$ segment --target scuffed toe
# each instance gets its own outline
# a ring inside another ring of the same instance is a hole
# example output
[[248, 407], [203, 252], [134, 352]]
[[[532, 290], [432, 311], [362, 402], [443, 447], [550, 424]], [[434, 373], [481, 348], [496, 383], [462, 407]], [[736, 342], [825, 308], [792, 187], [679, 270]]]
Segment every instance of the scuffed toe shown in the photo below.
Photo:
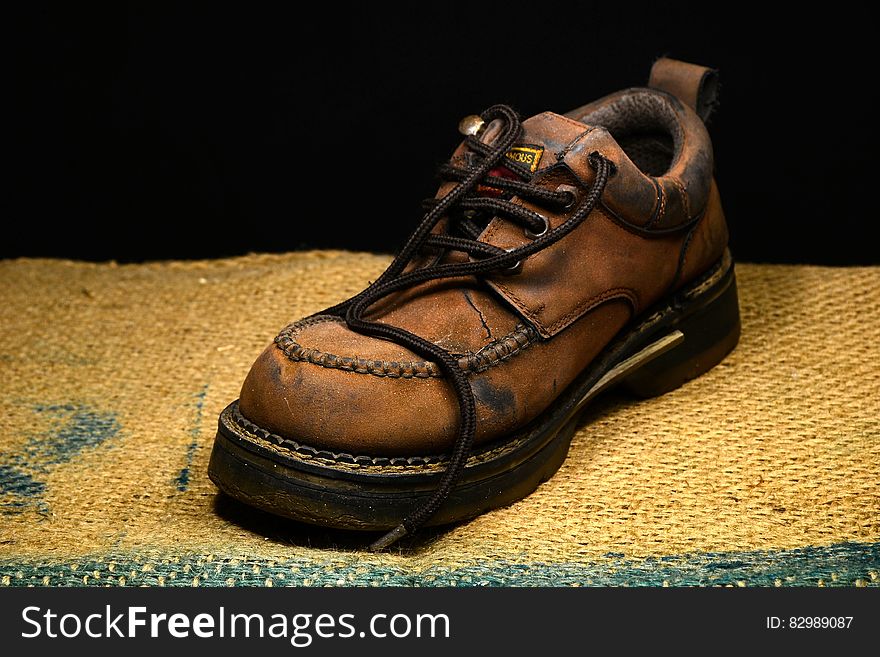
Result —
[[250, 421], [274, 433], [315, 447], [357, 454], [430, 454], [444, 452], [455, 438], [457, 426], [457, 404], [437, 367], [395, 344], [353, 333], [340, 320], [330, 317], [319, 317], [289, 325], [254, 363], [243, 385], [239, 405], [241, 413]]

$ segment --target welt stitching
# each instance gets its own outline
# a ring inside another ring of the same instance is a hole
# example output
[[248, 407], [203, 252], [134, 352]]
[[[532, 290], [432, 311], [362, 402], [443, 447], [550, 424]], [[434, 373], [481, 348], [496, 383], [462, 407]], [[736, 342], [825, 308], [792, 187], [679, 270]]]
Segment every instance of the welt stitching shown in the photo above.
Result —
[[681, 294], [684, 299], [691, 299], [698, 296], [717, 283], [717, 281], [723, 277], [732, 265], [732, 261], [729, 250], [726, 249], [720, 260], [713, 266], [689, 288]]
[[[449, 459], [448, 454], [436, 454], [404, 456], [376, 456], [320, 449], [273, 433], [251, 422], [241, 414], [237, 405], [232, 409], [233, 421], [250, 436], [266, 442], [274, 447], [294, 452], [300, 458], [304, 460], [329, 461], [341, 466], [375, 467], [381, 469], [434, 469]], [[506, 451], [517, 447], [529, 438], [520, 438], [491, 448], [474, 453], [471, 458], [477, 461], [484, 461]]]
[[277, 447], [292, 451], [300, 458], [339, 462], [351, 465], [429, 467], [437, 464], [447, 459], [446, 455], [417, 456], [403, 457], [386, 457], [350, 454], [345, 452], [335, 452], [306, 445], [297, 441], [279, 436], [251, 422], [242, 415], [237, 405], [232, 412], [234, 421], [248, 433], [259, 439], [264, 440]]

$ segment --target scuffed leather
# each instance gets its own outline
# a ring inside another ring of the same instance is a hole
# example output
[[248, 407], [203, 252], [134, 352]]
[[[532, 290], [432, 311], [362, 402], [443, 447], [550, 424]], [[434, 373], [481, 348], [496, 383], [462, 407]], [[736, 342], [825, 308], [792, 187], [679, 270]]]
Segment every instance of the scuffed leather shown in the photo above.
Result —
[[[590, 154], [599, 153], [615, 165], [599, 206], [568, 237], [525, 260], [518, 274], [430, 282], [387, 297], [370, 309], [369, 318], [398, 326], [428, 339], [464, 359], [491, 350], [492, 359], [468, 374], [477, 402], [477, 444], [502, 438], [539, 416], [619, 332], [665, 295], [700, 276], [721, 257], [729, 238], [717, 188], [712, 178], [712, 145], [701, 120], [688, 105], [666, 91], [638, 88], [617, 93], [563, 115], [546, 112], [526, 120], [521, 144], [541, 144], [545, 150], [533, 182], [555, 191], [562, 184], [577, 188], [581, 202], [595, 179]], [[408, 456], [447, 451], [458, 431], [457, 400], [439, 369], [400, 345], [351, 332], [339, 318], [315, 317], [294, 323], [256, 360], [241, 389], [240, 410], [249, 420], [271, 431], [320, 448], [346, 453]], [[647, 103], [677, 125], [678, 156], [664, 176], [647, 176], [631, 161], [602, 121], [619, 104]], [[503, 248], [520, 246], [532, 239], [515, 223], [496, 218], [486, 228], [480, 239]], [[545, 206], [513, 199], [546, 216], [552, 227], [564, 222], [575, 209], [551, 211]], [[489, 125], [482, 138], [491, 140], [495, 127]], [[463, 144], [452, 157], [467, 157]], [[447, 182], [437, 194], [442, 197], [453, 185]], [[465, 259], [464, 254], [450, 254], [447, 259]]]
[[[417, 455], [439, 453], [449, 447], [457, 429], [458, 411], [453, 394], [443, 378], [432, 376], [392, 377], [329, 368], [307, 362], [291, 361], [276, 344], [267, 347], [251, 368], [240, 393], [240, 410], [249, 420], [273, 432], [318, 447], [354, 454]], [[577, 375], [630, 319], [630, 309], [623, 303], [608, 303], [552, 341], [536, 341], [501, 364], [470, 376], [477, 403], [477, 445], [496, 439], [534, 419]], [[297, 337], [304, 344], [341, 356], [368, 355], [372, 360], [421, 361], [420, 357], [392, 343], [353, 333], [340, 320], [306, 326]]]

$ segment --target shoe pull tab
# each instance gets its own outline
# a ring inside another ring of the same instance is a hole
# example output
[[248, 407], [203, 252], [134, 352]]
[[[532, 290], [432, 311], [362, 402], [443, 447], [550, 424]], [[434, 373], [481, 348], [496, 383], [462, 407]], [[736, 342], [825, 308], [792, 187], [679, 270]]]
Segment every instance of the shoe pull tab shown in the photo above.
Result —
[[718, 104], [718, 70], [665, 57], [656, 60], [651, 69], [648, 86], [672, 94], [691, 107], [706, 123]]

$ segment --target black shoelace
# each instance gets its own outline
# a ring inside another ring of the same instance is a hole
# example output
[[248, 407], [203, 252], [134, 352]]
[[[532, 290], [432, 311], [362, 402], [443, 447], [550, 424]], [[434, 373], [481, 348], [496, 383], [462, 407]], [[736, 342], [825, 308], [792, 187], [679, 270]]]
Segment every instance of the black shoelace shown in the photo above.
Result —
[[[486, 124], [500, 118], [507, 125], [491, 144], [485, 144], [471, 134], [465, 142], [474, 157], [465, 169], [446, 164], [441, 170], [441, 176], [459, 183], [444, 196], [427, 202], [429, 208], [422, 221], [384, 273], [362, 292], [325, 312], [344, 317], [349, 328], [358, 333], [390, 340], [437, 364], [445, 374], [456, 395], [460, 418], [458, 432], [446, 469], [435, 491], [424, 504], [370, 546], [373, 551], [384, 549], [424, 524], [443, 504], [462, 472], [471, 451], [476, 428], [476, 401], [466, 373], [460, 366], [456, 356], [443, 348], [402, 328], [364, 319], [364, 315], [373, 304], [392, 293], [436, 279], [515, 271], [523, 260], [565, 237], [589, 215], [603, 192], [613, 165], [596, 152], [590, 155], [590, 163], [595, 171], [594, 183], [570, 217], [557, 227], [549, 229], [543, 216], [509, 200], [510, 194], [560, 208], [574, 207], [577, 199], [572, 191], [551, 191], [529, 182], [531, 176], [519, 167], [510, 166], [505, 155], [521, 136], [522, 126], [516, 112], [506, 105], [494, 105], [480, 116]], [[528, 244], [508, 251], [477, 240], [483, 228], [474, 218], [487, 215], [505, 218], [523, 226], [534, 239]], [[432, 264], [403, 273], [415, 257], [430, 251], [452, 250], [467, 253], [471, 259], [466, 262], [442, 262], [438, 259]], [[502, 165], [517, 173], [518, 179], [492, 175], [490, 171]], [[443, 217], [449, 217], [451, 226], [442, 236], [431, 232]], [[493, 188], [509, 197], [480, 195], [478, 188]]]

